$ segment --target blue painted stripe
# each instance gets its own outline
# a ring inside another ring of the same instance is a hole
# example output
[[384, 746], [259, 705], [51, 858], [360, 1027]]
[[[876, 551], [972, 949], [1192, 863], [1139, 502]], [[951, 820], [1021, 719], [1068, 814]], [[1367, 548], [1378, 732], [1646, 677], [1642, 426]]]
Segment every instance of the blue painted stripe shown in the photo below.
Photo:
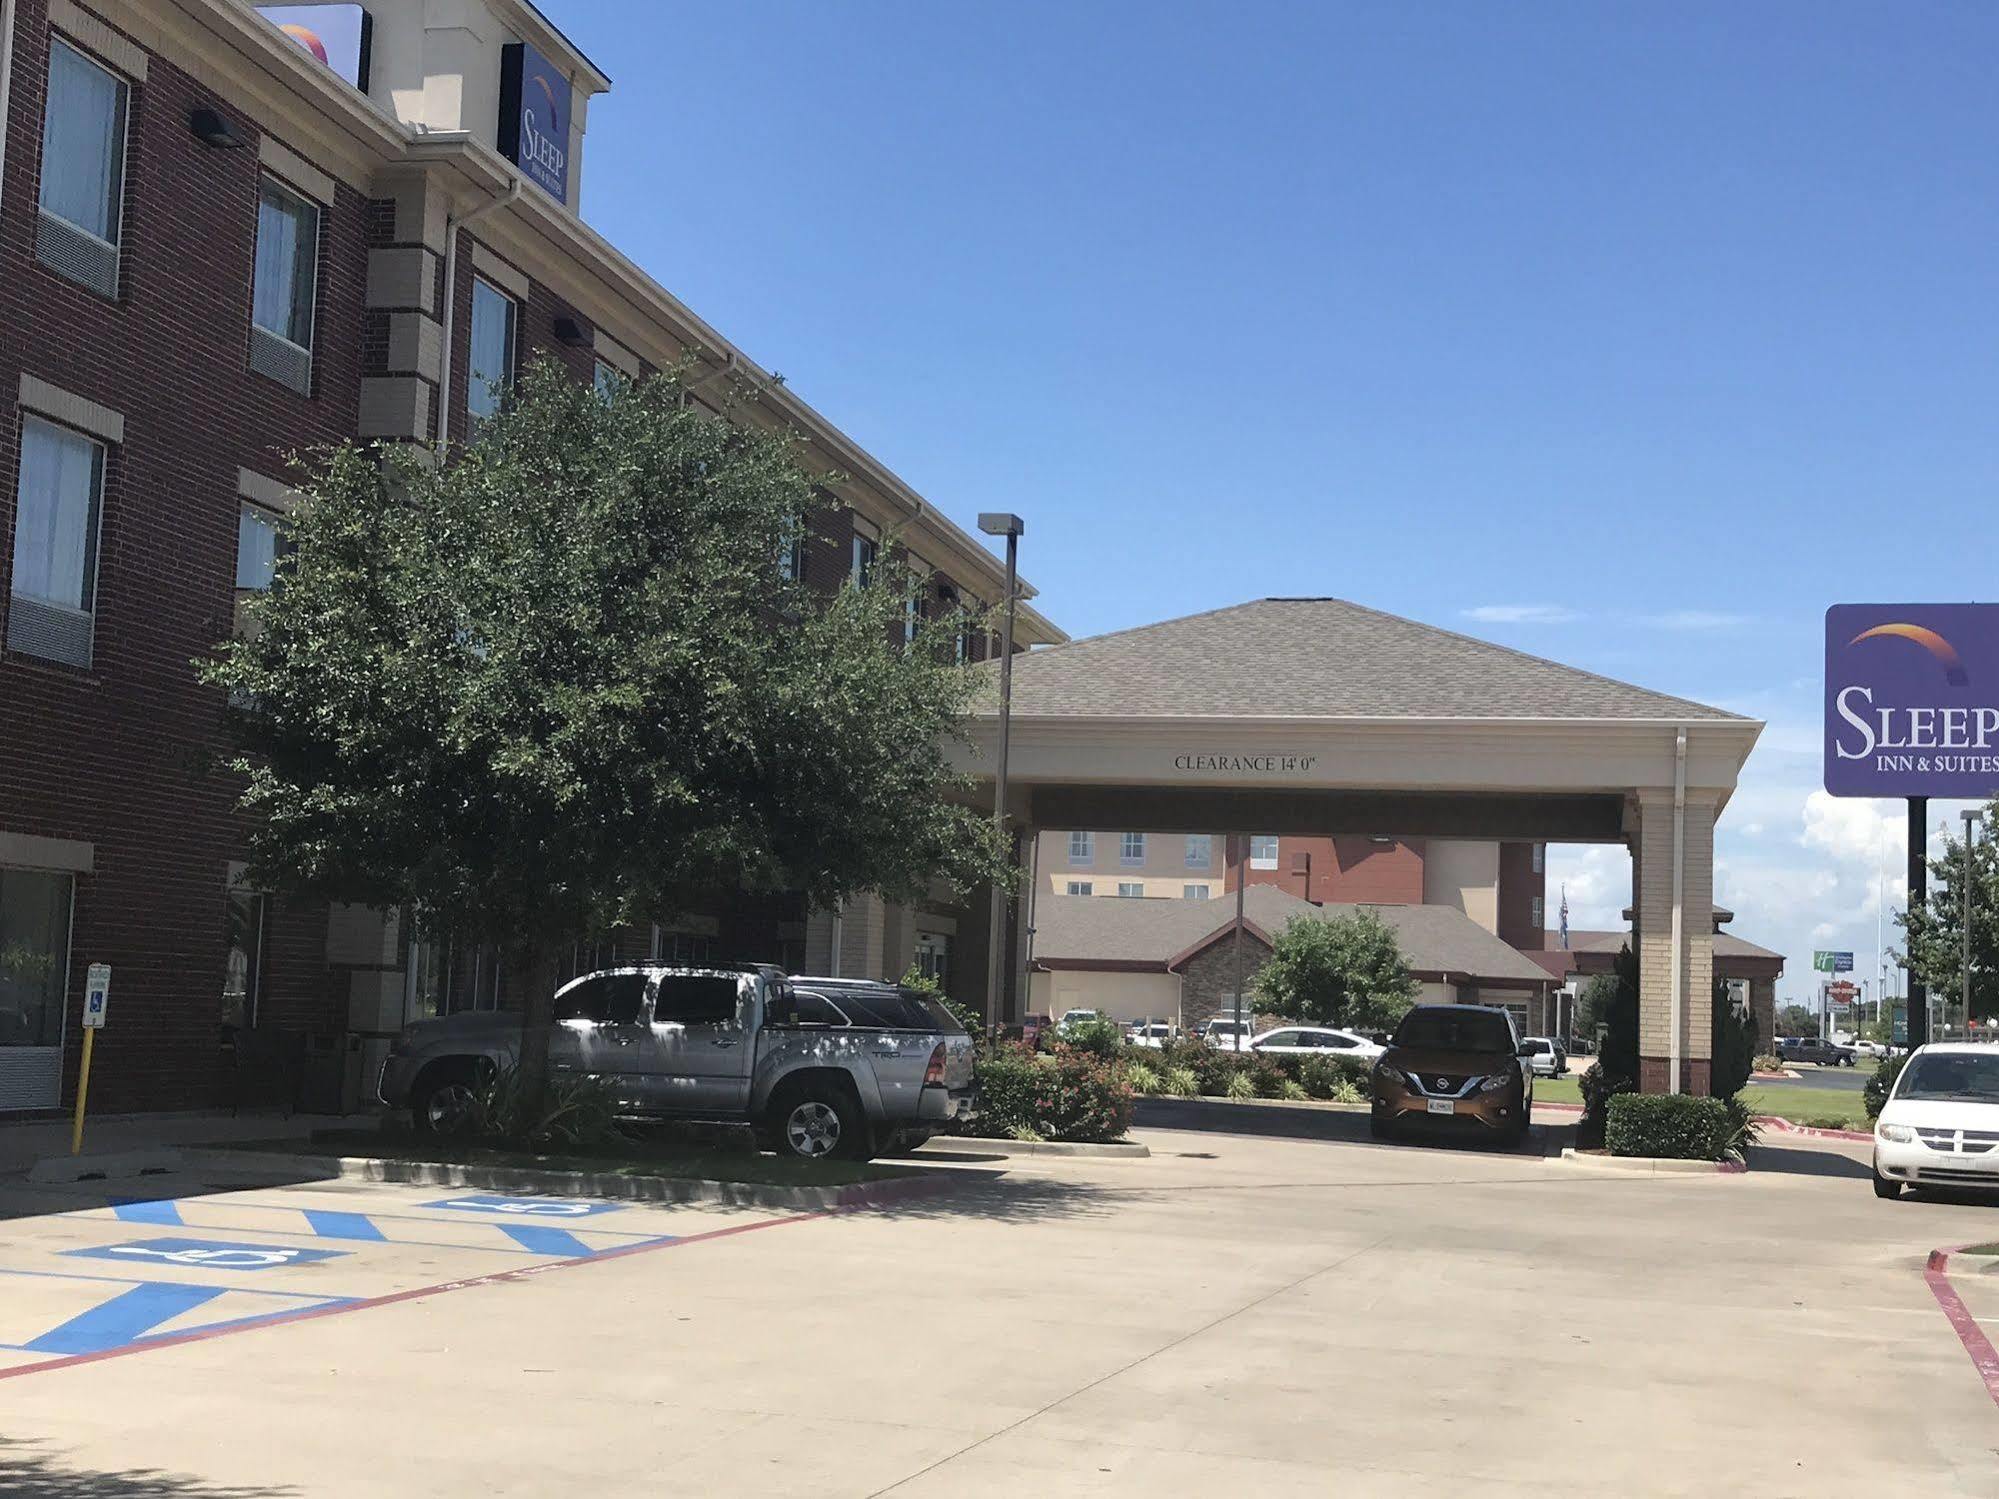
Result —
[[357, 1213], [326, 1210], [302, 1210], [307, 1223], [318, 1236], [341, 1239], [380, 1242], [385, 1240], [385, 1235], [367, 1216]]
[[115, 1216], [122, 1221], [158, 1225], [185, 1226], [174, 1200], [132, 1200], [114, 1204]]
[[495, 1226], [522, 1247], [532, 1253], [573, 1258], [591, 1256], [595, 1251], [567, 1230], [538, 1225], [508, 1223]]
[[149, 1282], [137, 1285], [24, 1345], [28, 1351], [61, 1354], [95, 1353], [136, 1341], [154, 1328], [223, 1294], [225, 1288]]

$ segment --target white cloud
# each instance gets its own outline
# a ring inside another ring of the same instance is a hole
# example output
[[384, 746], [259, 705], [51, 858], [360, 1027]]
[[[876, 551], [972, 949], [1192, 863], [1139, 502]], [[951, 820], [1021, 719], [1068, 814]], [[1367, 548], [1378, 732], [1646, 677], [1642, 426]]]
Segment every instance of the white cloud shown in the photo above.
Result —
[[1484, 623], [1519, 624], [1551, 624], [1571, 622], [1582, 617], [1578, 612], [1565, 606], [1552, 604], [1490, 604], [1463, 610], [1465, 617]]
[[1749, 615], [1697, 610], [1681, 610], [1658, 614], [1637, 616], [1637, 622], [1648, 627], [1680, 632], [1719, 631], [1737, 629], [1751, 622]]

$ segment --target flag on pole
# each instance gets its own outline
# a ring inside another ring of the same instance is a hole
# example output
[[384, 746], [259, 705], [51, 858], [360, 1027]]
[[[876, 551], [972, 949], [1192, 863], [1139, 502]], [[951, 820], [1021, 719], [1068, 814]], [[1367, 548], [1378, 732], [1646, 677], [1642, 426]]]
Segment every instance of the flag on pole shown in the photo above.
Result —
[[1560, 946], [1566, 950], [1569, 946], [1569, 914], [1566, 896], [1565, 882], [1561, 888], [1561, 902], [1559, 911], [1560, 925]]

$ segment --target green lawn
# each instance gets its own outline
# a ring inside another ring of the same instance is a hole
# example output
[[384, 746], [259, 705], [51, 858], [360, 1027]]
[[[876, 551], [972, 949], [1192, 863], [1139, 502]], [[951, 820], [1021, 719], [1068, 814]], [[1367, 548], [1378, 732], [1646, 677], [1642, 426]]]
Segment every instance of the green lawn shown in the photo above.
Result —
[[[1830, 1128], [1867, 1129], [1869, 1124], [1860, 1092], [1807, 1087], [1793, 1083], [1750, 1083], [1743, 1092], [1753, 1111], [1782, 1118], [1796, 1124]], [[1573, 1074], [1567, 1078], [1539, 1078], [1535, 1084], [1536, 1102], [1581, 1104], [1579, 1081]]]

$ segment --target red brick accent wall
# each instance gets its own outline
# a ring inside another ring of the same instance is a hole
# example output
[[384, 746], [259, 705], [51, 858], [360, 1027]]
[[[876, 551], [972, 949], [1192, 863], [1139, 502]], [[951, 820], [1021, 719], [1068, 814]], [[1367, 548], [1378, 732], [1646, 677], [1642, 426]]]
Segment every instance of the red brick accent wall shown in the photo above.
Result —
[[[1500, 845], [1497, 914], [1497, 934], [1501, 940], [1523, 951], [1539, 951], [1545, 946], [1545, 861], [1543, 872], [1534, 872], [1533, 861], [1536, 844], [1529, 842], [1505, 842]], [[1542, 917], [1537, 920], [1534, 913], [1534, 900], [1540, 897], [1544, 903]]]
[[[186, 126], [195, 105], [217, 106], [254, 142], [258, 126], [156, 55], [130, 99], [120, 299], [110, 302], [41, 266], [33, 249], [48, 35], [44, 0], [23, 0], [17, 26], [0, 231], [0, 572], [11, 572], [19, 419], [14, 403], [23, 371], [124, 414], [126, 439], [109, 452], [102, 510], [94, 664], [88, 672], [7, 654], [0, 664], [0, 828], [94, 843], [96, 873], [77, 879], [66, 1059], [73, 1073], [84, 966], [97, 960], [114, 965], [113, 1022], [100, 1039], [91, 1098], [102, 1110], [202, 1107], [221, 1096], [219, 1029], [226, 867], [237, 851], [236, 781], [214, 763], [223, 744], [220, 695], [197, 685], [189, 662], [231, 629], [240, 465], [282, 478], [285, 452], [347, 437], [356, 429], [369, 204], [345, 186], [323, 214], [314, 396], [305, 398], [246, 369], [259, 166], [256, 151], [205, 148]], [[265, 1012], [306, 1028], [340, 1028], [346, 1015], [324, 992], [324, 913], [282, 912], [272, 917]], [[310, 158], [310, 142], [285, 142]]]
[[[1362, 836], [1318, 837], [1280, 837], [1277, 869], [1248, 869], [1249, 884], [1274, 884], [1289, 893], [1319, 903], [1421, 904], [1423, 899], [1423, 858], [1421, 841], [1396, 841], [1383, 844]], [[1235, 889], [1237, 866], [1232, 863], [1225, 869], [1223, 889]]]

